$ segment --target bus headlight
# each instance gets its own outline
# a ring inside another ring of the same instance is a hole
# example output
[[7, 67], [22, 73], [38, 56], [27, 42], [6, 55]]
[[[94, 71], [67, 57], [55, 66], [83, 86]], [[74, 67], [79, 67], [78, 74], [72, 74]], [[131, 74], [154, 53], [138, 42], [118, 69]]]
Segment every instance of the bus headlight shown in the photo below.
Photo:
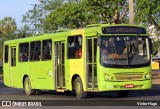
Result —
[[145, 74], [145, 78], [147, 79], [151, 79], [151, 77], [150, 73], [146, 73], [148, 74]]
[[113, 77], [108, 75], [109, 74], [105, 73], [105, 80], [113, 80]]
[[150, 75], [145, 75], [146, 80], [147, 79], [150, 79]]
[[106, 81], [107, 80], [110, 80], [110, 76], [105, 76]]

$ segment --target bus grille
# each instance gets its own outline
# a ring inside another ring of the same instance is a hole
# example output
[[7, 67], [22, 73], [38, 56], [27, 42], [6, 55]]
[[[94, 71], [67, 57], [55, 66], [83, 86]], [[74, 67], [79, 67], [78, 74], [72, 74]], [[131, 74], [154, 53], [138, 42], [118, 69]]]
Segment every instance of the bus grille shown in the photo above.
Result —
[[117, 81], [127, 81], [138, 80], [142, 80], [143, 74], [144, 73], [139, 73], [133, 72], [135, 73], [116, 73], [114, 74]]

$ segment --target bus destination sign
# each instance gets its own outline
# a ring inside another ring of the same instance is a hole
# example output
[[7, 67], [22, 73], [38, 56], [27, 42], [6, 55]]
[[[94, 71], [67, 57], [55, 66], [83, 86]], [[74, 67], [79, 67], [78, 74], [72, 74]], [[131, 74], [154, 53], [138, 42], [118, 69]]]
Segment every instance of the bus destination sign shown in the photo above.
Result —
[[102, 33], [105, 34], [146, 34], [146, 30], [145, 29], [141, 27], [129, 26], [113, 26], [111, 27], [102, 27]]

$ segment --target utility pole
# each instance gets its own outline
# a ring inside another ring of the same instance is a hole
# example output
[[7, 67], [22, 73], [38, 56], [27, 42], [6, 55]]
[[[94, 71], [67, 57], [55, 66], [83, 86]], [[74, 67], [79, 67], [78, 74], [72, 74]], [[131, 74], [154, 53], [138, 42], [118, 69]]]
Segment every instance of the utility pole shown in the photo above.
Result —
[[133, 0], [129, 0], [129, 24], [134, 24], [134, 5]]

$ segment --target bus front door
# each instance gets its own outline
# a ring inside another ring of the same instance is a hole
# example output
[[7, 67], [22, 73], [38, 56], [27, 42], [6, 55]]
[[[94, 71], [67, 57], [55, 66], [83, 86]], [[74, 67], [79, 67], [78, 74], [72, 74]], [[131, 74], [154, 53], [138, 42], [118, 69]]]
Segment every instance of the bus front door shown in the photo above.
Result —
[[91, 38], [87, 38], [87, 45], [86, 43], [87, 47], [86, 45], [87, 49], [86, 47], [87, 55], [86, 59], [87, 67], [86, 65], [87, 69], [86, 67], [87, 71], [87, 79], [86, 77], [87, 81], [87, 89], [90, 90], [96, 90], [97, 88], [97, 67], [96, 60], [97, 62], [96, 58], [97, 46], [97, 38], [93, 37]]
[[10, 83], [12, 87], [16, 87], [16, 72], [17, 74], [16, 69], [16, 47], [14, 46], [12, 47], [10, 47], [10, 62], [9, 60], [10, 64], [9, 62], [10, 68]]
[[55, 44], [55, 75], [56, 79], [55, 84], [56, 82], [56, 87], [57, 91], [59, 89], [65, 89], [65, 62], [64, 58], [65, 54], [65, 48], [64, 44], [66, 43], [63, 42], [55, 42], [54, 46]]

